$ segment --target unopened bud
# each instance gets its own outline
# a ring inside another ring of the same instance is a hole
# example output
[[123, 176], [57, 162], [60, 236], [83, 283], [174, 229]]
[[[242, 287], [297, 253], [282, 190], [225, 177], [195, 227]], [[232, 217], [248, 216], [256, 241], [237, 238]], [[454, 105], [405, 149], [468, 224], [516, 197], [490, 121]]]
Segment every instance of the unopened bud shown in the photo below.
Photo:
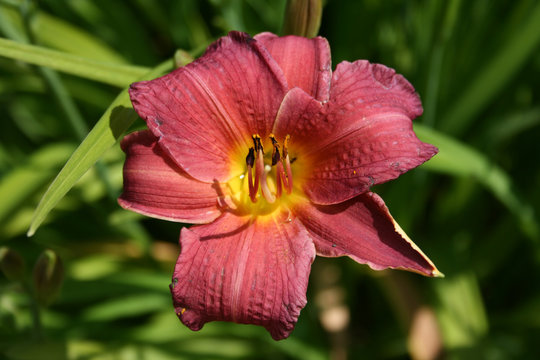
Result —
[[25, 270], [25, 265], [23, 259], [18, 252], [9, 248], [4, 246], [5, 247], [0, 247], [0, 268], [8, 280], [15, 281], [19, 281], [23, 279]]
[[283, 35], [294, 35], [312, 38], [313, 37], [317, 36], [319, 30], [322, 14], [322, 0], [288, 0], [287, 2], [283, 30]]
[[50, 304], [58, 295], [63, 281], [64, 273], [62, 261], [53, 250], [48, 249], [42, 253], [36, 262], [33, 273], [34, 284], [34, 288], [36, 299], [41, 305], [46, 306]]

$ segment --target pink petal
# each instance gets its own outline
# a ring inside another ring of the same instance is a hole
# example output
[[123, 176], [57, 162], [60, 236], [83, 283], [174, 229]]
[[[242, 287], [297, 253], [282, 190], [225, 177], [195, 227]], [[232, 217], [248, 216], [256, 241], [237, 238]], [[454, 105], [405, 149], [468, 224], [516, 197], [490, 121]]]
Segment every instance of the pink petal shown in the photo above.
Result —
[[317, 37], [311, 39], [295, 36], [290, 36], [280, 37], [268, 32], [255, 35], [256, 40], [262, 42], [279, 65], [286, 76], [289, 88], [299, 87], [311, 95], [318, 100], [324, 101], [328, 100], [330, 88], [331, 70], [331, 57], [329, 44], [325, 38]]
[[[275, 127], [277, 133], [291, 133], [291, 141], [300, 144], [303, 149], [310, 149], [298, 155], [298, 161], [304, 161], [311, 164], [310, 171], [306, 176], [304, 190], [313, 202], [321, 204], [335, 204], [352, 198], [368, 190], [373, 185], [391, 180], [430, 159], [437, 151], [436, 147], [421, 142], [413, 132], [411, 119], [422, 113], [421, 103], [412, 86], [400, 75], [395, 74], [395, 71], [382, 65], [371, 64], [365, 60], [352, 63], [344, 62], [339, 64], [333, 75], [330, 99], [320, 111], [315, 110], [318, 106], [304, 94], [290, 92], [282, 105]], [[297, 119], [294, 107], [300, 103], [309, 104], [310, 111]]]
[[[292, 88], [285, 96], [278, 112], [277, 118], [273, 128], [273, 132], [278, 139], [284, 139], [286, 135], [290, 135], [290, 145], [291, 157], [296, 157], [298, 162], [304, 162], [307, 160], [306, 155], [312, 152], [314, 147], [317, 148], [317, 143], [335, 132], [327, 122], [323, 114], [324, 108], [322, 103], [314, 98], [303, 90], [299, 88]], [[294, 174], [295, 177], [303, 174]]]
[[265, 222], [247, 217], [239, 217], [230, 213], [226, 213], [211, 224], [182, 229], [180, 240], [182, 250], [176, 265], [171, 286], [171, 291], [176, 312], [181, 321], [192, 330], [200, 330], [205, 323], [217, 320], [232, 321], [237, 323], [263, 325], [276, 340], [286, 338], [293, 329], [301, 310], [306, 304], [306, 292], [310, 267], [315, 255], [313, 243], [303, 226], [295, 221], [287, 223], [277, 219], [269, 219]]
[[122, 207], [149, 216], [173, 221], [193, 223], [205, 223], [210, 222], [217, 218], [221, 213], [217, 205], [218, 195], [212, 184], [199, 182], [188, 175], [168, 158], [166, 154], [162, 151], [157, 143], [157, 139], [148, 131], [141, 131], [125, 136], [122, 142], [122, 148], [127, 155], [124, 167], [124, 191], [118, 201]]
[[131, 84], [130, 94], [133, 105], [138, 114], [146, 121], [149, 128], [159, 140], [161, 146], [179, 166], [196, 179], [207, 182], [228, 180], [232, 176], [231, 171], [233, 152], [246, 148], [239, 158], [245, 158], [250, 145], [252, 134], [268, 135], [287, 87], [285, 78], [278, 66], [261, 44], [251, 38], [247, 34], [232, 32], [211, 45], [203, 56], [192, 63], [158, 79]]
[[399, 268], [430, 276], [443, 276], [433, 264], [407, 236], [392, 217], [382, 199], [376, 193], [366, 193], [343, 203], [326, 206], [307, 203], [301, 204], [294, 208], [294, 213], [304, 225], [314, 240], [318, 255], [331, 257], [348, 256], [358, 262], [368, 264], [372, 269], [379, 270], [387, 268]]

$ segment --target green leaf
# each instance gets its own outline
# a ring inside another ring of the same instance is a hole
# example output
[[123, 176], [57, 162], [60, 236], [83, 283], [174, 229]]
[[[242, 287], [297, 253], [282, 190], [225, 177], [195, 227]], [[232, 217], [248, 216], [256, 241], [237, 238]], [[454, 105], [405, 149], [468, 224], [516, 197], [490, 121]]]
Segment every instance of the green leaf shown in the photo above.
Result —
[[98, 61], [37, 46], [19, 43], [11, 40], [0, 38], [0, 56], [2, 56], [36, 65], [43, 66], [85, 78], [120, 87], [124, 87], [138, 79], [149, 71], [146, 67], [123, 65]]
[[82, 318], [87, 321], [109, 321], [125, 317], [132, 317], [144, 314], [153, 313], [169, 306], [171, 301], [167, 290], [162, 293], [139, 293], [121, 297], [117, 297], [95, 305], [87, 309], [83, 314]]
[[61, 165], [67, 160], [74, 149], [74, 145], [58, 143], [41, 148], [31, 155], [27, 162], [13, 169], [2, 178], [0, 182], [0, 214], [0, 223], [4, 223], [5, 219], [9, 216], [13, 216], [15, 211], [23, 206], [27, 199], [47, 183]]
[[7, 359], [14, 360], [29, 360], [43, 358], [45, 353], [47, 358], [53, 359], [64, 360], [68, 359], [66, 352], [66, 344], [63, 342], [48, 340], [25, 339], [9, 345], [4, 354], [6, 355]]
[[474, 273], [463, 273], [448, 277], [443, 281], [435, 282], [435, 287], [439, 304], [437, 311], [438, 318], [441, 325], [446, 346], [450, 348], [469, 346], [484, 336], [488, 331], [488, 323], [486, 313], [477, 278]]
[[[73, 186], [78, 180], [105, 152], [108, 149], [115, 144], [117, 140], [129, 127], [136, 119], [137, 115], [131, 107], [131, 103], [129, 98], [128, 89], [124, 89], [112, 103], [87, 136], [75, 151], [48, 189], [39, 203], [35, 213], [27, 235], [32, 236], [48, 214], [58, 202]], [[151, 71], [141, 79], [152, 79], [172, 68], [173, 62], [169, 60], [161, 64]]]
[[478, 75], [463, 92], [460, 98], [450, 107], [448, 112], [442, 121], [443, 130], [459, 135], [473, 118], [490, 103], [496, 94], [503, 89], [525, 62], [538, 48], [540, 41], [540, 3], [537, 3], [528, 17], [521, 22], [501, 46], [498, 51], [485, 66], [479, 69]]
[[50, 47], [69, 53], [87, 58], [110, 63], [121, 64], [127, 63], [125, 59], [113, 49], [108, 46], [100, 39], [72, 24], [66, 22], [56, 17], [40, 11], [36, 13], [32, 20], [31, 25], [38, 42]]
[[436, 131], [418, 124], [415, 124], [414, 128], [419, 138], [423, 141], [433, 144], [439, 148], [439, 153], [432, 159], [425, 164], [422, 168], [455, 176], [466, 177], [472, 177], [478, 181], [488, 189], [518, 218], [525, 233], [532, 238], [538, 238], [538, 228], [535, 219], [533, 209], [530, 205], [521, 200], [513, 188], [511, 178], [500, 168], [480, 152], [454, 139]]

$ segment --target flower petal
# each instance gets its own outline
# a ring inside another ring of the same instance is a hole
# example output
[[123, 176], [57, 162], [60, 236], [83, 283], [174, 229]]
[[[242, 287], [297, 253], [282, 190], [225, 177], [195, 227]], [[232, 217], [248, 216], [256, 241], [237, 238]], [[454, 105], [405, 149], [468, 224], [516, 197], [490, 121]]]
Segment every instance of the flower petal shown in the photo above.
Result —
[[324, 108], [323, 104], [304, 91], [303, 89], [297, 87], [290, 90], [285, 96], [279, 110], [273, 130], [278, 139], [283, 139], [286, 135], [290, 136], [292, 156], [298, 157], [297, 161], [306, 161], [305, 155], [313, 151], [313, 148], [317, 148], [321, 140], [332, 135], [335, 131], [329, 126], [322, 125], [326, 120], [323, 113]]
[[171, 286], [173, 301], [177, 314], [181, 321], [192, 330], [199, 330], [207, 322], [219, 320], [264, 326], [276, 340], [286, 338], [293, 329], [301, 310], [306, 304], [306, 292], [310, 267], [315, 255], [313, 243], [303, 226], [295, 221], [286, 223], [277, 219], [263, 221], [259, 218], [253, 222], [249, 217], [239, 217], [226, 212], [222, 217], [211, 224], [182, 229], [180, 240], [182, 250], [176, 265]]
[[122, 142], [122, 148], [127, 155], [124, 167], [124, 190], [118, 201], [122, 207], [149, 216], [173, 221], [193, 223], [205, 223], [210, 222], [217, 218], [221, 213], [218, 207], [218, 195], [212, 184], [200, 182], [190, 177], [167, 157], [157, 143], [157, 139], [148, 131], [141, 131], [127, 135]]
[[[412, 119], [421, 114], [422, 109], [420, 101], [412, 86], [392, 69], [365, 61], [357, 61], [353, 63], [344, 62], [339, 64], [333, 75], [330, 99], [325, 105], [323, 121], [315, 121], [308, 131], [304, 131], [304, 139], [300, 139], [313, 151], [305, 156], [313, 159], [308, 181], [305, 182], [304, 190], [313, 202], [320, 204], [335, 204], [352, 198], [368, 190], [373, 185], [391, 180], [426, 161], [436, 154], [437, 150], [434, 146], [421, 142], [416, 136], [412, 128]], [[296, 128], [307, 127], [303, 122], [298, 121]]]
[[254, 38], [258, 41], [262, 42], [279, 65], [286, 76], [289, 88], [299, 87], [318, 100], [323, 101], [328, 100], [330, 88], [331, 72], [331, 57], [329, 44], [325, 38], [317, 37], [310, 39], [293, 35], [281, 37], [268, 32], [257, 34]]
[[158, 137], [161, 146], [179, 166], [196, 179], [208, 182], [228, 180], [231, 176], [232, 152], [245, 148], [247, 154], [252, 134], [268, 135], [272, 126], [278, 109], [287, 88], [286, 80], [278, 65], [270, 56], [264, 47], [244, 33], [232, 32], [227, 36], [222, 38], [212, 44], [201, 58], [158, 79], [135, 83], [131, 86], [130, 95], [134, 108], [147, 123], [150, 130]]
[[358, 262], [368, 264], [371, 268], [378, 270], [389, 268], [399, 268], [430, 276], [443, 276], [433, 264], [409, 238], [398, 225], [392, 217], [382, 199], [376, 193], [366, 193], [343, 203], [326, 206], [303, 203], [292, 209], [304, 225], [314, 240], [318, 255], [331, 257], [348, 256]]

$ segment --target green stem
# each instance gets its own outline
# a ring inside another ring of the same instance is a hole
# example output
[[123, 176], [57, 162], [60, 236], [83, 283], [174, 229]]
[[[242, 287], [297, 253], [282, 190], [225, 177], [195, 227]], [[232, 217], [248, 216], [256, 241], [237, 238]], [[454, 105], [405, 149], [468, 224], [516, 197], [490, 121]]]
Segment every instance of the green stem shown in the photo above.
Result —
[[41, 319], [41, 310], [40, 306], [36, 300], [33, 292], [31, 286], [27, 283], [23, 281], [23, 287], [30, 301], [30, 309], [32, 320], [34, 337], [38, 340], [43, 339], [43, 331]]

